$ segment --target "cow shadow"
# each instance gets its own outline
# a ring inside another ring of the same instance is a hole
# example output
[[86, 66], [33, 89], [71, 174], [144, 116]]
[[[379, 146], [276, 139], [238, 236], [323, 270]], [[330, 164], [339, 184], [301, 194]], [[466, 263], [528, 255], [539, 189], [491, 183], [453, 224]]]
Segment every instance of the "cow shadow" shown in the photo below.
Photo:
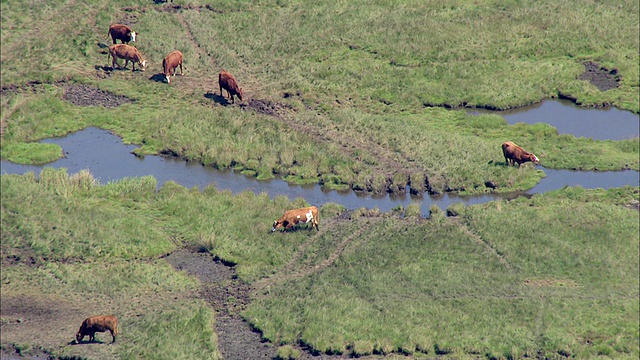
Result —
[[95, 64], [95, 69], [99, 71], [110, 72], [114, 71], [114, 68], [110, 66], [96, 65]]
[[[123, 71], [127, 71], [132, 72], [131, 67], [124, 67], [120, 66], [114, 67], [106, 65], [95, 65], [95, 69], [97, 70], [101, 70], [106, 72]], [[143, 70], [136, 68], [133, 72], [143, 72]]]
[[68, 343], [66, 344], [72, 346], [84, 344], [105, 344], [105, 342], [98, 339], [93, 340], [95, 341], [88, 340], [84, 340], [84, 339], [79, 342], [75, 341], [77, 340], [72, 340]]
[[149, 80], [157, 82], [165, 82], [165, 77], [164, 73], [157, 73], [153, 75], [149, 78]]
[[226, 98], [218, 94], [210, 92], [208, 92], [204, 94], [205, 99], [206, 98], [212, 100], [218, 104], [221, 105], [225, 106], [231, 104]]

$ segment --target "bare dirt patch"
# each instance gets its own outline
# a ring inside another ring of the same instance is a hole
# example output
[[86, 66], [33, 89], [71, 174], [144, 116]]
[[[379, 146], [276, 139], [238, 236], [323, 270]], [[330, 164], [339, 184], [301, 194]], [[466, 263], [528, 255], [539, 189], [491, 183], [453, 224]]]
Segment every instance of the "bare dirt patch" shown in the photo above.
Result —
[[[263, 340], [260, 332], [254, 329], [241, 317], [240, 312], [246, 308], [250, 301], [250, 286], [238, 278], [235, 272], [234, 266], [227, 265], [207, 253], [201, 253], [183, 249], [174, 252], [166, 257], [167, 261], [177, 269], [199, 278], [202, 285], [200, 294], [213, 308], [217, 312], [215, 330], [218, 336], [218, 344], [220, 352], [226, 360], [272, 359], [277, 356], [277, 346]], [[314, 359], [318, 360], [331, 359], [346, 359], [347, 357], [323, 354], [312, 354], [304, 348], [297, 346], [302, 352], [300, 359]]]
[[579, 80], [586, 80], [595, 86], [601, 91], [606, 91], [618, 87], [620, 79], [617, 69], [613, 69], [609, 70], [591, 61], [584, 62], [585, 72], [579, 76]]
[[108, 91], [101, 90], [95, 87], [81, 84], [70, 84], [64, 86], [65, 91], [63, 97], [67, 101], [76, 106], [102, 106], [106, 108], [111, 108], [119, 106], [123, 104], [135, 102], [133, 100], [123, 95], [119, 95]]
[[[123, 104], [135, 102], [134, 100], [123, 95], [119, 95], [108, 91], [102, 90], [96, 87], [88, 85], [70, 83], [64, 80], [60, 80], [50, 85], [64, 89], [63, 99], [77, 106], [102, 106], [106, 108], [110, 108], [119, 106]], [[3, 86], [0, 90], [0, 95], [4, 97], [10, 94], [23, 93], [41, 94], [45, 92], [42, 82], [36, 81], [31, 81], [25, 84], [11, 84]]]
[[[0, 325], [2, 336], [2, 359], [8, 358], [23, 359], [53, 359], [57, 357], [50, 355], [71, 344], [74, 340], [74, 336], [84, 318], [95, 309], [82, 308], [77, 304], [68, 299], [61, 298], [55, 295], [36, 293], [27, 295], [23, 293], [15, 294], [3, 291], [0, 306], [2, 321]], [[102, 348], [109, 346], [99, 341], [95, 344], [80, 350], [88, 355], [101, 354], [102, 358], [114, 358], [106, 354], [116, 349]], [[34, 343], [35, 338], [39, 344], [46, 344], [46, 347], [27, 345]], [[100, 341], [100, 333], [96, 338]]]

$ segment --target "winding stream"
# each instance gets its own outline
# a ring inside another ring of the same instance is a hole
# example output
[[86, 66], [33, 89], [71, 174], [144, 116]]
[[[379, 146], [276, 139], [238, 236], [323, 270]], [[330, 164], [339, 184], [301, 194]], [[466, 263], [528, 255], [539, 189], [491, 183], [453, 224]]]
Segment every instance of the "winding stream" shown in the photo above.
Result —
[[[212, 183], [218, 190], [229, 190], [235, 194], [248, 190], [257, 193], [266, 193], [271, 197], [286, 196], [292, 200], [299, 197], [304, 198], [308, 203], [320, 206], [331, 201], [340, 204], [351, 210], [363, 207], [380, 209], [383, 213], [399, 206], [406, 207], [413, 202], [419, 204], [423, 215], [429, 214], [429, 208], [434, 204], [443, 209], [454, 203], [477, 204], [497, 199], [522, 195], [539, 193], [560, 189], [566, 186], [581, 186], [585, 188], [605, 188], [619, 187], [627, 185], [640, 186], [639, 172], [633, 170], [601, 172], [543, 169], [548, 176], [528, 192], [508, 195], [459, 196], [448, 194], [437, 196], [410, 196], [407, 188], [407, 193], [381, 196], [359, 195], [352, 191], [341, 192], [323, 189], [320, 185], [305, 186], [291, 185], [282, 180], [259, 181], [234, 172], [230, 170], [219, 170], [196, 163], [158, 156], [146, 156], [143, 160], [130, 153], [138, 146], [122, 144], [122, 140], [108, 131], [92, 127], [60, 138], [46, 139], [41, 142], [58, 144], [63, 150], [66, 157], [49, 164], [36, 166], [30, 165], [21, 165], [2, 160], [1, 165], [2, 174], [23, 174], [29, 172], [39, 173], [43, 167], [64, 168], [71, 174], [87, 169], [103, 184], [127, 177], [154, 176], [158, 181], [158, 187], [169, 181], [173, 181], [189, 188], [196, 186], [201, 189]], [[626, 138], [638, 136], [639, 119], [637, 115], [629, 117], [626, 113], [620, 124], [606, 126], [597, 133], [610, 136], [609, 130], [617, 137]], [[602, 110], [590, 109], [605, 117], [599, 121], [608, 122], [621, 111], [617, 110], [612, 114]], [[544, 105], [525, 112], [528, 114], [540, 110], [549, 111]], [[576, 111], [582, 119], [583, 109]], [[566, 116], [553, 115], [558, 119]], [[517, 116], [516, 112], [508, 116]], [[577, 130], [584, 128], [577, 125]], [[535, 117], [528, 115], [530, 120]]]

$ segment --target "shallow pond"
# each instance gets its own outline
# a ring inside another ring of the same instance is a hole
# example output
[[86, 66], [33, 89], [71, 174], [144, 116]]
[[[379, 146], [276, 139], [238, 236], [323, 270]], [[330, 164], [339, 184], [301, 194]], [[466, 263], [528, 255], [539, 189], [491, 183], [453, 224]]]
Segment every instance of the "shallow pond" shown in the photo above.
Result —
[[638, 137], [640, 133], [640, 115], [614, 108], [582, 108], [567, 100], [546, 100], [540, 103], [530, 106], [507, 111], [469, 110], [468, 114], [497, 114], [503, 116], [509, 125], [521, 122], [529, 124], [546, 123], [556, 128], [559, 134], [569, 134], [579, 137], [593, 138], [595, 140], [620, 140]]
[[[447, 194], [439, 196], [426, 196], [414, 197], [407, 194], [379, 196], [358, 195], [352, 191], [341, 192], [323, 189], [320, 185], [306, 186], [291, 185], [282, 180], [259, 181], [231, 171], [218, 170], [197, 163], [158, 156], [147, 156], [143, 159], [130, 154], [137, 146], [123, 144], [120, 138], [105, 130], [94, 128], [88, 128], [61, 138], [47, 139], [41, 142], [58, 144], [64, 151], [65, 157], [45, 166], [56, 168], [66, 168], [70, 175], [86, 168], [103, 184], [127, 177], [154, 176], [158, 181], [158, 187], [169, 181], [174, 181], [188, 188], [196, 186], [201, 189], [212, 183], [218, 190], [229, 190], [235, 194], [247, 190], [256, 193], [267, 193], [270, 197], [285, 196], [291, 199], [302, 197], [310, 204], [321, 205], [330, 202], [338, 203], [349, 209], [356, 209], [361, 207], [376, 208], [386, 212], [398, 206], [406, 207], [413, 202], [419, 204], [423, 215], [428, 215], [430, 206], [434, 204], [443, 209], [454, 203], [477, 204], [501, 198], [519, 196], [525, 193], [506, 195], [490, 195], [463, 197]], [[535, 187], [525, 194], [533, 194], [578, 185], [587, 188], [608, 188], [629, 185], [638, 186], [640, 182], [638, 171], [602, 172], [558, 170], [544, 169], [547, 176]], [[44, 166], [20, 165], [6, 161], [1, 161], [2, 174], [23, 174], [31, 171], [38, 174]]]

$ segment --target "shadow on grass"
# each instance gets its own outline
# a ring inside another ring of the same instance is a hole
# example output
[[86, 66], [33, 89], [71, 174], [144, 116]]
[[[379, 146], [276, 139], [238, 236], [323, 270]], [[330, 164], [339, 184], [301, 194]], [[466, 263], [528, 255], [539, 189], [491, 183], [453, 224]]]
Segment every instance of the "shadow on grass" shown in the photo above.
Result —
[[162, 73], [157, 73], [153, 75], [149, 78], [149, 80], [157, 82], [166, 82], [165, 79], [165, 75]]
[[225, 106], [231, 104], [226, 98], [222, 96], [215, 93], [209, 92], [208, 92], [204, 94], [205, 99], [206, 98], [212, 100], [218, 104], [221, 105]]
[[[89, 344], [105, 344], [106, 342], [99, 340], [96, 339], [92, 341], [90, 340], [82, 340], [79, 342], [77, 342], [76, 340], [72, 340], [66, 345], [76, 346], [74, 345]], [[109, 343], [111, 343], [110, 341]]]

